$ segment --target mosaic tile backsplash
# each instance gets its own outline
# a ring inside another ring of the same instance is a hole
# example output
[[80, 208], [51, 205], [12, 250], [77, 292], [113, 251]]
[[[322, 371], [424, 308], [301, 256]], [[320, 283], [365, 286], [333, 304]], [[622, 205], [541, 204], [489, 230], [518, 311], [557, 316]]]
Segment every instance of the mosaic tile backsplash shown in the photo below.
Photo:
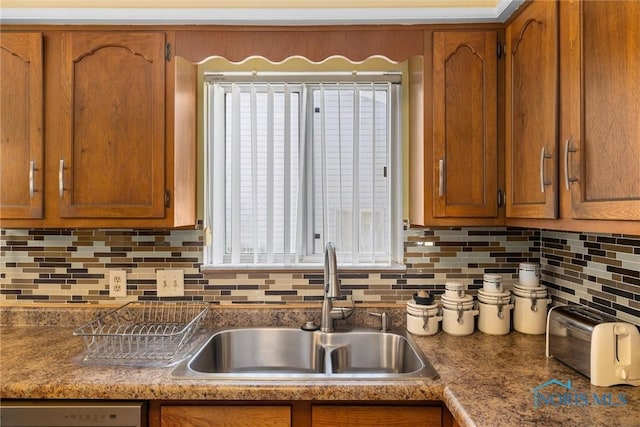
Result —
[[[157, 299], [155, 272], [161, 269], [182, 269], [185, 277], [185, 298], [208, 301], [217, 304], [270, 304], [318, 302], [322, 299], [322, 271], [270, 272], [202, 272], [202, 230], [1, 230], [0, 301], [17, 304], [41, 303], [112, 304], [134, 300]], [[445, 228], [413, 228], [405, 231], [405, 272], [342, 272], [342, 290], [357, 303], [405, 303], [417, 289], [427, 289], [437, 295], [443, 292], [445, 281], [453, 280], [465, 283], [472, 294], [481, 287], [483, 273], [500, 273], [507, 286], [517, 281], [518, 262], [540, 262], [543, 281], [556, 301], [584, 304], [640, 325], [640, 237], [557, 232], [514, 228]], [[127, 270], [127, 298], [109, 298], [108, 272], [115, 269]]]
[[545, 231], [541, 237], [541, 267], [543, 284], [547, 286], [555, 301], [559, 303], [574, 303], [589, 306], [599, 311], [640, 326], [640, 236], [634, 236], [574, 233]]

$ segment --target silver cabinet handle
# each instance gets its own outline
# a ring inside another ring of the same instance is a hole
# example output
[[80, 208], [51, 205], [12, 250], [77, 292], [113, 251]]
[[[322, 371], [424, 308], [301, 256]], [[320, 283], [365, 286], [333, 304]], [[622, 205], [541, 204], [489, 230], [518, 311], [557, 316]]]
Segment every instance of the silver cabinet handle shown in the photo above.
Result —
[[35, 163], [34, 161], [30, 161], [29, 172], [29, 192], [30, 198], [34, 198], [35, 188]]
[[445, 158], [444, 157], [439, 160], [439, 196], [442, 197], [444, 196], [445, 185], [444, 178]]
[[552, 158], [552, 154], [547, 152], [545, 147], [543, 146], [541, 151], [540, 160], [540, 188], [542, 193], [546, 192], [545, 191], [545, 186], [551, 185], [551, 182], [545, 181], [544, 176], [544, 163], [545, 159], [550, 159]]
[[570, 190], [570, 183], [579, 180], [575, 177], [570, 177], [569, 168], [569, 153], [577, 152], [577, 149], [572, 146], [572, 139], [567, 139], [565, 143], [564, 162], [564, 166], [565, 186], [566, 190]]
[[59, 177], [58, 175], [59, 181], [59, 196], [62, 198], [64, 195], [64, 159], [61, 159], [59, 165]]

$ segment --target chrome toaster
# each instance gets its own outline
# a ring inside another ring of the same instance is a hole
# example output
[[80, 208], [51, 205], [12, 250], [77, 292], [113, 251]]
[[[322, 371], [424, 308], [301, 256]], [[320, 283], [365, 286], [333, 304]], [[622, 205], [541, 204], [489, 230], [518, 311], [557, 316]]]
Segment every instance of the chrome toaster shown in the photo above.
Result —
[[640, 333], [635, 325], [620, 321], [583, 306], [565, 305], [553, 307], [547, 315], [546, 352], [547, 357], [553, 357], [590, 378], [592, 384], [598, 386], [609, 386], [621, 384], [640, 386]]

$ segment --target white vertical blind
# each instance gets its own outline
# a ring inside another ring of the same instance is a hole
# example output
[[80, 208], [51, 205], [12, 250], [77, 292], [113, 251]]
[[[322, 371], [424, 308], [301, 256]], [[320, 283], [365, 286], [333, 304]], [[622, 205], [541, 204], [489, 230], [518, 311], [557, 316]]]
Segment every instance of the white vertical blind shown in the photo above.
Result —
[[360, 168], [360, 146], [361, 142], [360, 137], [360, 110], [361, 102], [359, 85], [353, 83], [353, 145], [352, 184], [353, 188], [352, 193], [352, 214], [351, 218], [352, 224], [352, 235], [351, 239], [352, 253], [352, 263], [359, 263], [359, 254], [360, 204], [359, 192]]
[[[211, 143], [205, 145], [213, 147], [208, 152], [212, 154], [205, 159], [211, 167], [207, 172], [207, 176], [211, 177], [215, 174], [220, 174], [220, 171], [225, 171], [226, 148], [225, 139], [225, 126], [220, 125], [220, 123], [225, 123], [224, 92], [224, 88], [217, 86], [213, 86], [209, 102], [211, 106], [209, 110], [209, 140]], [[210, 224], [211, 230], [217, 234], [225, 229], [225, 221], [226, 217], [225, 206], [225, 181], [221, 179], [207, 179], [205, 186], [207, 190], [211, 187], [211, 194], [206, 193], [207, 204], [206, 205], [210, 215], [206, 219]], [[224, 244], [214, 244], [212, 238], [211, 249], [211, 262], [218, 264], [223, 262], [224, 258], [225, 248]], [[216, 243], [220, 242], [223, 243], [219, 236], [212, 236], [216, 238]]]
[[267, 239], [266, 243], [267, 247], [267, 263], [270, 264], [274, 262], [274, 230], [275, 226], [274, 219], [274, 131], [274, 95], [272, 85], [268, 85], [267, 90], [267, 176]]
[[391, 122], [399, 119], [399, 89], [391, 83], [332, 82], [306, 83], [275, 82], [210, 81], [208, 137], [212, 159], [207, 159], [207, 186], [212, 192], [206, 210], [213, 232], [209, 262], [239, 264], [264, 264], [321, 261], [325, 241], [337, 241], [339, 262], [368, 263], [397, 260], [395, 239], [400, 227], [389, 222], [399, 218], [392, 205], [401, 203], [394, 197], [389, 176], [401, 176], [385, 172], [398, 167], [393, 159], [397, 154], [392, 150], [399, 126]]
[[[306, 167], [301, 167], [299, 171], [299, 182], [298, 189], [296, 235], [295, 239], [296, 243], [296, 254], [294, 262], [297, 263], [303, 260], [303, 257], [307, 252], [309, 246], [305, 234], [307, 225], [311, 220], [310, 213], [312, 209], [305, 209], [305, 194], [307, 194], [309, 188], [309, 175]], [[301, 92], [300, 107], [301, 114], [300, 115], [299, 140], [303, 141], [307, 140], [307, 90], [303, 87]], [[305, 165], [307, 156], [307, 144], [303, 143], [299, 145], [298, 165]]]
[[291, 93], [289, 85], [285, 83], [284, 88], [284, 160], [283, 164], [284, 168], [284, 174], [283, 178], [284, 182], [283, 194], [284, 202], [283, 208], [284, 224], [283, 230], [284, 262], [291, 263], [291, 230], [292, 226], [291, 197], [292, 180], [291, 179], [291, 138], [292, 134], [291, 111]]
[[376, 253], [375, 236], [376, 229], [375, 225], [376, 203], [376, 176], [377, 172], [376, 167], [376, 122], [377, 124], [376, 115], [376, 100], [377, 92], [373, 83], [372, 83], [370, 88], [372, 97], [372, 116], [373, 120], [371, 120], [371, 145], [372, 149], [371, 162], [371, 176], [370, 180], [371, 184], [371, 197], [370, 204], [371, 202], [370, 217], [370, 234], [371, 244], [370, 261], [375, 262]]
[[[254, 84], [250, 85], [251, 134], [251, 168], [252, 186], [251, 184], [252, 202], [253, 230], [253, 248], [259, 248], [258, 221], [258, 166], [257, 129], [258, 125], [257, 110], [256, 88]], [[254, 263], [259, 263], [259, 251], [254, 251]]]
[[[341, 167], [343, 163], [343, 149], [345, 149], [344, 145], [342, 129], [344, 125], [344, 121], [340, 120], [337, 127], [338, 133], [338, 163], [340, 166], [338, 174], [338, 182], [339, 188], [343, 189], [343, 168]], [[338, 118], [342, 118], [342, 94], [345, 92], [343, 83], [338, 85], [337, 113]], [[343, 201], [346, 191], [339, 191], [338, 207], [338, 211], [342, 213], [345, 209], [345, 205]], [[340, 247], [344, 247], [342, 244], [342, 234], [337, 232], [336, 241], [340, 242]]]
[[328, 225], [328, 196], [327, 173], [327, 160], [326, 115], [326, 103], [324, 87], [321, 83], [320, 88], [320, 124], [321, 172], [320, 171], [321, 179], [322, 205], [322, 215], [321, 217], [322, 233], [325, 242], [330, 240]]
[[231, 195], [227, 195], [231, 200], [231, 209], [229, 215], [231, 222], [231, 255], [232, 253], [231, 261], [234, 265], [240, 263], [240, 258], [241, 238], [240, 234], [241, 206], [241, 198], [233, 195], [240, 195], [241, 189], [241, 146], [240, 142], [241, 132], [240, 97], [240, 89], [236, 84], [232, 84], [232, 108], [231, 123], [231, 151], [232, 155], [231, 162]]

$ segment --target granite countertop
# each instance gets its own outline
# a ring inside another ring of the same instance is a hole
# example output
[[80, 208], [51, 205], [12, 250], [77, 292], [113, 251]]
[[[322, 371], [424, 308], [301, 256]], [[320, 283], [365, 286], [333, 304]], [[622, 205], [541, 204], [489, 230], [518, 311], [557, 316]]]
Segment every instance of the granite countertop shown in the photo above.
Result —
[[[640, 387], [623, 386], [609, 387], [593, 387], [588, 379], [557, 361], [545, 357], [544, 336], [532, 336], [513, 332], [505, 336], [490, 336], [477, 331], [471, 336], [456, 337], [440, 332], [434, 336], [414, 338], [441, 376], [438, 380], [416, 381], [325, 381], [312, 382], [178, 380], [171, 377], [172, 368], [111, 367], [83, 365], [73, 361], [83, 350], [83, 339], [72, 336], [73, 327], [59, 323], [53, 326], [18, 326], [5, 320], [0, 330], [0, 398], [59, 399], [280, 400], [442, 400], [461, 426], [549, 426], [553, 425], [626, 426], [640, 425]], [[572, 391], [554, 383], [542, 389], [545, 397], [553, 397], [554, 405], [540, 400], [536, 408], [534, 388], [554, 379], [565, 384], [571, 380]], [[572, 398], [573, 405], [558, 405], [559, 400]]]

